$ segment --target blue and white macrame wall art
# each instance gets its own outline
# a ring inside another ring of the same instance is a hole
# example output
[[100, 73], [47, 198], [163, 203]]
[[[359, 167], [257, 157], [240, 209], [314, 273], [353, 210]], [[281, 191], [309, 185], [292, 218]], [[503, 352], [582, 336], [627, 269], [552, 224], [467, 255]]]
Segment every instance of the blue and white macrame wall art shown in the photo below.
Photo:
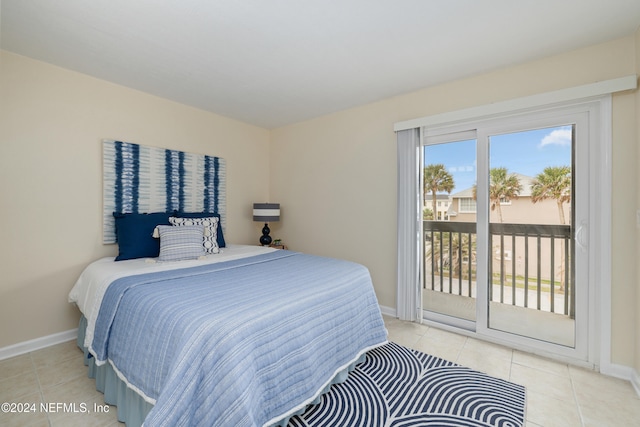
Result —
[[224, 159], [217, 157], [187, 153], [180, 151], [145, 146], [119, 141], [103, 140], [103, 243], [116, 243], [114, 212], [124, 213], [179, 212], [215, 212], [221, 214], [221, 225], [224, 229], [226, 214], [226, 168]]

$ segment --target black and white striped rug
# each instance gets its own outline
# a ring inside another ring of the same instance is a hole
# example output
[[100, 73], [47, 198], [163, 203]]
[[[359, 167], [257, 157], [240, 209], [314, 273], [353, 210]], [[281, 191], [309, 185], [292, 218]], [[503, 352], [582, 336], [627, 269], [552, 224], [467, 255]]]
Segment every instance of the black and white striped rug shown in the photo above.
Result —
[[525, 411], [525, 391], [524, 387], [393, 343], [390, 343], [369, 352], [365, 361], [352, 372], [344, 383], [334, 385], [319, 404], [307, 408], [306, 412], [291, 419], [288, 427], [318, 427], [431, 426], [482, 427], [491, 426], [512, 427], [524, 425]]

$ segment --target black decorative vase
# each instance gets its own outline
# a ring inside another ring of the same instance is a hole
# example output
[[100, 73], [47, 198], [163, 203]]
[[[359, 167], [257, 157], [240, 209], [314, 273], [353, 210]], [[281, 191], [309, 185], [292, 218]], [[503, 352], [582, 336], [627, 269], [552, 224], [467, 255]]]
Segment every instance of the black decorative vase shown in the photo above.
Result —
[[264, 234], [260, 237], [260, 241], [261, 245], [265, 246], [269, 246], [272, 242], [272, 238], [269, 236], [270, 230], [267, 223], [266, 222], [262, 230], [262, 234]]

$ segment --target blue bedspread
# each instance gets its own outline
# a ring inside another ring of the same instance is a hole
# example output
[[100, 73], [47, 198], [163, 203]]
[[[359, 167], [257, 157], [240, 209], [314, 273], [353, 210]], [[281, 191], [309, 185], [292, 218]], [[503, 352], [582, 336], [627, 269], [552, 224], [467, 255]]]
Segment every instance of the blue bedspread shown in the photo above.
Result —
[[96, 323], [94, 339], [91, 348], [99, 363], [108, 360], [128, 384], [155, 405], [145, 420], [145, 426], [261, 426], [271, 424], [302, 408], [321, 392], [334, 376], [368, 350], [386, 342], [386, 333], [368, 270], [363, 266], [349, 262], [285, 251], [277, 251], [234, 261], [128, 277], [114, 281], [105, 293]]

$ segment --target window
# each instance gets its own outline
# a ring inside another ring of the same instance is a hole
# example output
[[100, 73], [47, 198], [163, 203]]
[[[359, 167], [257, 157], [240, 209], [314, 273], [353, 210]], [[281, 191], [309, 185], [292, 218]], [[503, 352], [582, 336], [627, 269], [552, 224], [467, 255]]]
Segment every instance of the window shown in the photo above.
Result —
[[476, 200], [472, 198], [460, 198], [459, 201], [459, 213], [475, 213], [477, 208], [476, 205]]

